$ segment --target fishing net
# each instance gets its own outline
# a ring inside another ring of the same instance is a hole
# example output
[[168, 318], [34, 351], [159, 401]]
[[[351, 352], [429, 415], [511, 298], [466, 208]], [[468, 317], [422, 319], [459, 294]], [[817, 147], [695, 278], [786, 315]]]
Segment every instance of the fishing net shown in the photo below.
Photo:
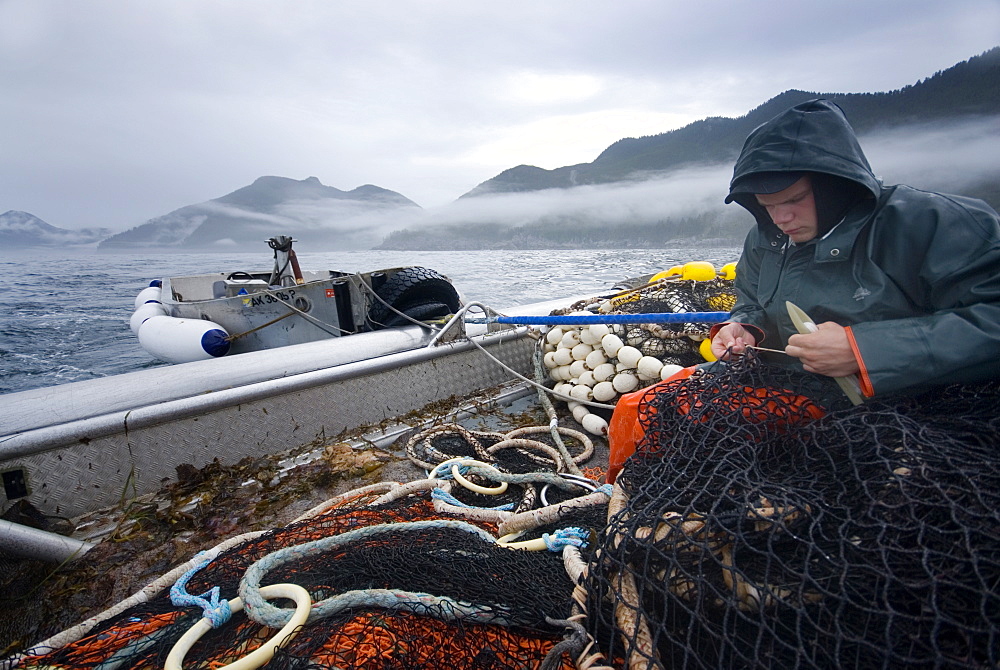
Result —
[[[157, 668], [170, 667], [215, 668], [245, 659], [265, 647], [273, 652], [266, 668], [574, 668], [588, 641], [574, 598], [575, 576], [583, 568], [587, 543], [605, 523], [609, 490], [566, 469], [589, 458], [594, 446], [585, 435], [563, 428], [557, 440], [548, 427], [529, 427], [506, 433], [475, 432], [448, 423], [413, 435], [404, 449], [414, 463], [431, 471], [429, 478], [401, 484], [388, 481], [348, 493], [292, 524], [244, 539], [221, 551], [200, 555], [169, 590], [105, 619], [77, 639], [19, 659], [19, 668]], [[295, 597], [299, 586], [308, 597], [304, 608]], [[190, 632], [200, 627], [202, 637], [192, 643]], [[522, 550], [519, 544], [535, 542], [537, 550]]]
[[670, 383], [646, 396], [639, 408], [645, 436], [617, 479], [606, 528], [586, 579], [588, 628], [609, 657], [622, 657], [629, 668], [704, 667], [854, 668], [937, 667], [998, 667], [1000, 654], [1000, 383], [945, 387], [923, 395], [822, 407], [812, 402], [814, 377], [767, 365], [750, 354], [727, 366]]

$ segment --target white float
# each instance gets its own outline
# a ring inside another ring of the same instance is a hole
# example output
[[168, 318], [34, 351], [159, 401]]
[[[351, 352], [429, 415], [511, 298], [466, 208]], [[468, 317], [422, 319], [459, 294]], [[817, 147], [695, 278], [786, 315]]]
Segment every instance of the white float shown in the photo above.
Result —
[[559, 348], [553, 354], [553, 360], [557, 366], [567, 366], [571, 364], [573, 360], [572, 354], [572, 350], [568, 348]]
[[612, 383], [615, 390], [619, 393], [628, 393], [635, 390], [638, 386], [639, 379], [633, 374], [625, 372], [617, 374], [613, 379]]
[[663, 366], [662, 361], [655, 357], [651, 356], [643, 356], [637, 363], [636, 368], [640, 379], [648, 381], [649, 380], [660, 379], [660, 373]]
[[161, 297], [161, 287], [152, 285], [139, 292], [134, 301], [134, 307], [137, 308], [144, 304], [152, 301], [159, 302]]
[[602, 349], [595, 349], [586, 356], [585, 362], [588, 368], [595, 371], [600, 365], [607, 363], [607, 359]]
[[224, 356], [230, 350], [229, 334], [219, 325], [213, 322], [199, 319], [189, 319], [162, 315], [149, 317], [140, 326], [137, 333], [140, 344], [148, 353], [161, 360], [172, 363], [181, 363], [214, 358]]
[[585, 362], [582, 360], [574, 360], [570, 365], [570, 374], [572, 379], [577, 379], [587, 370]]
[[584, 429], [588, 432], [594, 435], [603, 436], [608, 434], [608, 424], [606, 420], [596, 414], [588, 413], [580, 422]]
[[580, 335], [578, 330], [572, 329], [574, 330], [568, 330], [564, 333], [560, 342], [562, 346], [571, 349], [580, 343]]
[[618, 351], [624, 344], [620, 338], [616, 334], [609, 333], [602, 338], [601, 344], [607, 356], [612, 358], [616, 357]]
[[610, 363], [603, 363], [593, 369], [593, 376], [597, 382], [601, 382], [609, 380], [615, 375], [616, 371], [615, 365]]
[[593, 329], [593, 325], [589, 326], [585, 326], [581, 329], [580, 334], [581, 343], [587, 344], [592, 346], [597, 345], [600, 341], [600, 336], [597, 336]]
[[592, 324], [589, 329], [592, 337], [595, 338], [595, 343], [601, 341], [603, 337], [611, 332], [611, 330], [609, 326], [605, 324]]
[[684, 369], [682, 366], [674, 364], [665, 364], [662, 368], [660, 373], [661, 380], [665, 381], [678, 372]]
[[640, 350], [632, 346], [626, 345], [619, 348], [617, 352], [618, 361], [628, 368], [635, 368], [642, 356]]
[[601, 381], [594, 386], [592, 391], [593, 399], [600, 402], [606, 402], [612, 400], [617, 394], [612, 382], [608, 381]]
[[160, 302], [147, 302], [137, 307], [130, 318], [130, 328], [134, 334], [138, 334], [139, 329], [146, 320], [154, 316], [163, 316], [167, 315], [167, 310]]

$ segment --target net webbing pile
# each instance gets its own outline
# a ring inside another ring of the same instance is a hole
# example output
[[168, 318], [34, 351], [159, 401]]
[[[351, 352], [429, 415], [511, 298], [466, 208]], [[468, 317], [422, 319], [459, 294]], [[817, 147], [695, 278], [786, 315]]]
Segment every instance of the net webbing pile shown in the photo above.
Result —
[[[405, 447], [413, 462], [431, 470], [429, 478], [406, 483], [385, 482], [358, 489], [326, 503], [288, 526], [249, 536], [220, 552], [206, 552], [165, 591], [102, 620], [71, 641], [51, 640], [16, 661], [19, 668], [172, 668], [216, 668], [236, 662], [239, 668], [259, 667], [247, 660], [260, 649], [269, 648], [266, 668], [575, 668], [578, 658], [596, 660], [580, 618], [575, 582], [588, 557], [587, 543], [606, 520], [609, 487], [565, 471], [567, 462], [585, 462], [593, 448], [582, 433], [561, 429], [563, 440], [551, 440], [548, 427], [523, 429], [505, 434], [470, 431], [446, 424], [415, 435]], [[538, 506], [546, 493], [552, 504]], [[532, 543], [538, 551], [519, 550]], [[294, 598], [303, 592], [305, 605]]]
[[854, 409], [820, 408], [802, 394], [808, 376], [743, 357], [738, 363], [675, 382], [664, 392], [647, 393], [639, 415], [648, 432], [616, 481], [607, 526], [586, 579], [588, 628], [607, 656], [625, 658], [627, 667], [794, 668], [999, 667], [1000, 655], [1000, 384], [952, 386], [911, 397], [869, 402]]

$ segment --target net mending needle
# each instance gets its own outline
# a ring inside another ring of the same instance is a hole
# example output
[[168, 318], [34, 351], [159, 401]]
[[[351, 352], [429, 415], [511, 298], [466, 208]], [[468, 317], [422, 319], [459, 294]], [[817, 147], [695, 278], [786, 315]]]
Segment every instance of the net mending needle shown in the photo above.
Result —
[[786, 351], [782, 350], [772, 349], [758, 346], [754, 345], [745, 345], [749, 348], [755, 349], [761, 351], [783, 354], [788, 355]]

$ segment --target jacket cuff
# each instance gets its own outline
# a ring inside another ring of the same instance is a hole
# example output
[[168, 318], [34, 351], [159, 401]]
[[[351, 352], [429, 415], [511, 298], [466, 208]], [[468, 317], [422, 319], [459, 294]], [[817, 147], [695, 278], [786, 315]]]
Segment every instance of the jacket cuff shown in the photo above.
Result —
[[866, 397], [873, 397], [875, 394], [872, 383], [852, 330], [848, 325], [845, 329], [852, 351], [859, 367], [859, 381], [862, 394]]

